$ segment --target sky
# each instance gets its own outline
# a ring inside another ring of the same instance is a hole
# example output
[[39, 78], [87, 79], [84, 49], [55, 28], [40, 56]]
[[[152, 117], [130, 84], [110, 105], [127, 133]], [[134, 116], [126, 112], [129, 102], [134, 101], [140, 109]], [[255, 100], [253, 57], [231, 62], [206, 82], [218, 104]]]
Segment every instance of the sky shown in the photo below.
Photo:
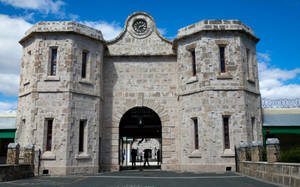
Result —
[[254, 30], [256, 36], [260, 38], [257, 48], [257, 55], [258, 59], [260, 91], [263, 98], [300, 98], [300, 0], [212, 0], [208, 1], [194, 0], [177, 1], [161, 0], [142, 1], [132, 0], [86, 0], [82, 1], [68, 0], [0, 0], [0, 113], [14, 112], [17, 107], [17, 100], [19, 81], [20, 65], [22, 53], [22, 48], [18, 41], [24, 36], [24, 32], [29, 29], [32, 25], [40, 21], [63, 21], [70, 20], [82, 23], [88, 26], [101, 30], [103, 35], [106, 40], [112, 39], [118, 35], [123, 28], [126, 18], [132, 13], [136, 11], [144, 11], [152, 15], [161, 34], [170, 40], [175, 39], [178, 29], [200, 21], [206, 19], [237, 19], [249, 26]]

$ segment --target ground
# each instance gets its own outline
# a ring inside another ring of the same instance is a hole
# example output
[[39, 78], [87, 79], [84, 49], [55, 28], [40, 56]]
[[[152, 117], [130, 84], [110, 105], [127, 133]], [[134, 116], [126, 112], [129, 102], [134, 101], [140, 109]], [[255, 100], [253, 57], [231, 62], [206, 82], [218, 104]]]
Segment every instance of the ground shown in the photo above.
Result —
[[69, 186], [76, 187], [82, 186], [87, 187], [101, 186], [102, 187], [172, 187], [179, 186], [177, 187], [214, 186], [220, 186], [224, 187], [241, 186], [245, 187], [276, 186], [276, 185], [268, 183], [231, 172], [221, 173], [180, 173], [155, 170], [137, 171], [139, 170], [129, 171], [125, 171], [110, 173], [102, 173], [97, 175], [89, 176], [79, 175], [81, 176], [69, 176], [59, 177], [41, 176], [28, 179], [6, 182], [0, 183], [0, 187], [4, 186], [11, 187], [17, 186], [52, 187], [65, 187]]

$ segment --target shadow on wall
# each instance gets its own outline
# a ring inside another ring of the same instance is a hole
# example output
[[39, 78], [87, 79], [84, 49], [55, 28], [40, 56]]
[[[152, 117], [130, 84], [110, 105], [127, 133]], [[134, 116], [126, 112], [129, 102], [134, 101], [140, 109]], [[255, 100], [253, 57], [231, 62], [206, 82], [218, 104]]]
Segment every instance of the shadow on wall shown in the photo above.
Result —
[[[113, 124], [116, 123], [113, 117], [113, 112], [114, 94], [113, 90], [119, 77], [115, 68], [115, 64], [111, 62], [108, 58], [104, 56], [103, 61], [103, 83], [102, 90], [104, 101], [102, 111], [102, 121], [103, 125], [102, 130], [102, 138], [100, 152], [101, 150], [100, 160], [101, 160], [100, 164], [100, 168], [102, 171], [119, 170], [116, 160], [119, 161], [118, 155], [113, 155], [113, 152], [116, 152], [115, 148], [118, 148], [119, 144], [119, 137], [117, 136], [114, 137], [113, 135], [119, 132], [119, 127], [118, 129], [119, 124]], [[111, 168], [115, 166], [117, 168]]]

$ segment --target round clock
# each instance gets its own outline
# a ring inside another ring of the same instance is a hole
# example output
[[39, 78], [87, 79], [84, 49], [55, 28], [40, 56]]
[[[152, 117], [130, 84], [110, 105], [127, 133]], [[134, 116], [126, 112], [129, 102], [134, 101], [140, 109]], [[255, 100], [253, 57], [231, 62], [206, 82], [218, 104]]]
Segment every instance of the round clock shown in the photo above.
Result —
[[147, 24], [145, 20], [141, 19], [137, 19], [139, 20], [134, 21], [133, 26], [134, 31], [138, 33], [143, 33], [145, 32], [147, 28]]

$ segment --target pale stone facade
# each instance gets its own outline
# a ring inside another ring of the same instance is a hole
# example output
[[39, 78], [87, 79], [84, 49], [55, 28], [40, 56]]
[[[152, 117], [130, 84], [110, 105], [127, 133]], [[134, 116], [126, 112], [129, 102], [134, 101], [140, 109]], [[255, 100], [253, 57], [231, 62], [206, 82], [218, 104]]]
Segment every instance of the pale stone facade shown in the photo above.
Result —
[[[234, 147], [241, 142], [262, 141], [261, 126], [261, 102], [258, 82], [256, 52], [256, 44], [258, 40], [251, 29], [237, 20], [205, 20], [179, 30], [175, 39], [171, 41], [160, 35], [151, 16], [143, 12], [135, 12], [127, 18], [123, 31], [113, 40], [105, 42], [100, 31], [72, 22], [40, 22], [34, 25], [20, 42], [23, 47], [23, 52], [18, 107], [16, 141], [22, 146], [34, 144], [36, 150], [41, 149], [41, 170], [49, 170], [50, 174], [96, 173], [100, 170], [120, 170], [119, 158], [119, 126], [122, 116], [130, 109], [137, 106], [147, 107], [155, 111], [161, 122], [162, 162], [161, 169], [166, 170], [191, 171], [225, 171], [227, 166], [235, 170]], [[52, 48], [57, 48], [56, 76], [49, 76], [50, 52]], [[81, 120], [86, 120], [84, 152], [79, 152], [79, 125]], [[45, 122], [49, 119], [53, 120], [51, 151], [46, 151], [47, 131]], [[229, 148], [225, 149], [223, 121], [224, 116], [229, 117]], [[82, 51], [88, 51], [86, 77], [81, 79]], [[198, 118], [199, 149], [195, 149], [193, 118]], [[221, 72], [219, 46], [225, 47], [225, 72]], [[195, 51], [196, 74], [193, 75], [191, 50]]]

